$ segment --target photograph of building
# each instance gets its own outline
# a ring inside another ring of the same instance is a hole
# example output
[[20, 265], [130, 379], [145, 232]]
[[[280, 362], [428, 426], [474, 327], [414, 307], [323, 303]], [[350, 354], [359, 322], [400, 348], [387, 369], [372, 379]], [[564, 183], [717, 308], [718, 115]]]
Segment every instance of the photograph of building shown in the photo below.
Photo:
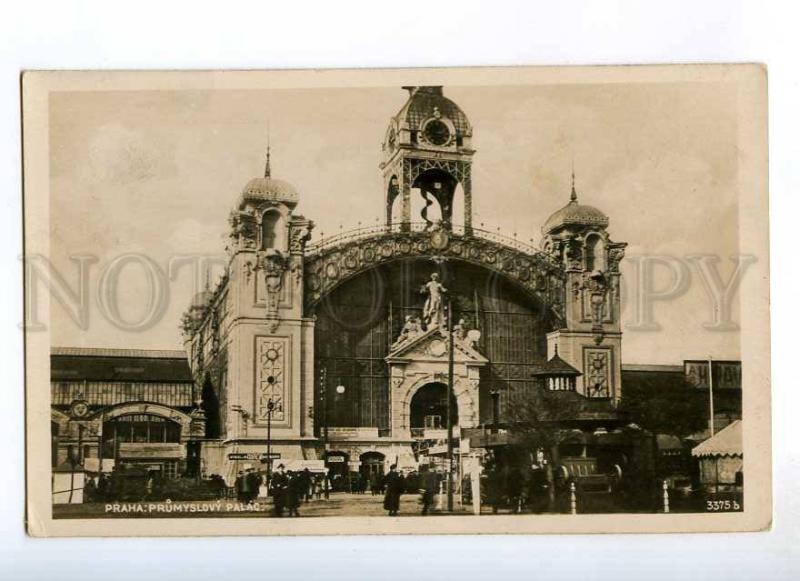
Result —
[[[86, 501], [84, 493], [64, 494], [86, 478], [92, 491], [111, 490], [105, 479], [130, 480], [114, 490], [141, 490], [144, 498], [166, 480], [206, 483], [203, 494], [237, 495], [247, 473], [259, 474], [260, 499], [269, 499], [271, 482], [287, 472], [308, 475], [304, 490], [321, 485], [326, 495], [383, 490], [388, 474], [399, 473], [412, 491], [426, 488], [425, 473], [438, 474], [436, 495], [458, 495], [457, 505], [471, 513], [474, 493], [481, 489], [487, 509], [515, 512], [624, 511], [631, 507], [603, 497], [642, 495], [636, 510], [663, 510], [658, 490], [700, 489], [708, 469], [698, 468], [713, 451], [690, 452], [695, 444], [713, 449], [708, 439], [710, 386], [697, 380], [697, 373], [739, 373], [720, 390], [715, 418], [716, 436], [729, 444], [741, 413], [741, 370], [738, 362], [676, 361], [674, 365], [626, 364], [622, 318], [623, 283], [620, 269], [629, 241], [615, 235], [614, 208], [585, 204], [576, 170], [544, 223], [526, 224], [527, 232], [540, 232], [538, 240], [487, 226], [474, 216], [475, 197], [492, 194], [473, 189], [473, 168], [480, 158], [472, 137], [481, 130], [441, 86], [408, 86], [400, 110], [386, 112], [387, 126], [379, 146], [383, 212], [374, 222], [320, 237], [315, 230], [315, 216], [303, 212], [306, 194], [273, 166], [268, 146], [264, 170], [230, 194], [225, 265], [219, 278], [188, 300], [180, 323], [184, 350], [54, 346], [51, 352], [52, 459], [55, 505]], [[641, 425], [647, 415], [625, 395], [648, 391], [675, 392], [698, 419], [680, 435], [661, 424]], [[535, 509], [536, 489], [548, 502]], [[742, 473], [740, 442], [737, 467], [725, 470]]]

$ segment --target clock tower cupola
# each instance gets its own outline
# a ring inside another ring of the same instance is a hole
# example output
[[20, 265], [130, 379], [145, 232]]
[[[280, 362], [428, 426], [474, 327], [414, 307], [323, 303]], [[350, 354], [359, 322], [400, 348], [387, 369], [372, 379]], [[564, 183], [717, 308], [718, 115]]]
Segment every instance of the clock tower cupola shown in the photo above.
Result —
[[[471, 159], [474, 152], [471, 146], [472, 127], [466, 115], [456, 103], [444, 96], [442, 86], [407, 86], [409, 98], [397, 114], [391, 118], [382, 147], [383, 155], [380, 167], [383, 172], [386, 198], [386, 224], [388, 228], [399, 226], [400, 230], [410, 230], [412, 221], [422, 221], [427, 226], [440, 226], [449, 230], [463, 222], [464, 229], [468, 234], [472, 229], [471, 178]], [[419, 217], [412, 216], [412, 202], [422, 206]]]

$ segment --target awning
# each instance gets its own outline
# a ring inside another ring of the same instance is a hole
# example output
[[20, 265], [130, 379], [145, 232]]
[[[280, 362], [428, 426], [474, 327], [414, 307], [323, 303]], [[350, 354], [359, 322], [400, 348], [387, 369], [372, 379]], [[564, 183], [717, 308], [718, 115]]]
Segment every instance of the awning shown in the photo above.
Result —
[[742, 437], [742, 424], [741, 420], [736, 420], [725, 428], [710, 438], [701, 443], [692, 450], [692, 455], [696, 457], [719, 456], [743, 456]]

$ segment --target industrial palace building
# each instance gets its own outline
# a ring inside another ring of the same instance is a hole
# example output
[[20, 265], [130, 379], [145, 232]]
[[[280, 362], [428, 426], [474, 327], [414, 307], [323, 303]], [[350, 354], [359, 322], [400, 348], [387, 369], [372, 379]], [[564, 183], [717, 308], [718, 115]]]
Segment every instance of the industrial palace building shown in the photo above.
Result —
[[[436, 86], [407, 87], [409, 98], [389, 123], [383, 144], [385, 223], [310, 242], [313, 222], [295, 211], [302, 198], [290, 183], [272, 177], [268, 160], [265, 175], [248, 181], [231, 209], [227, 271], [217, 286], [195, 297], [183, 318], [185, 352], [54, 348], [52, 354], [53, 467], [77, 453], [86, 469], [109, 471], [115, 463], [142, 463], [166, 476], [219, 474], [228, 482], [246, 465], [257, 465], [267, 454], [288, 465], [382, 474], [393, 462], [408, 470], [433, 457], [446, 435], [448, 381], [452, 381], [451, 410], [461, 454], [502, 442], [503, 432], [523, 415], [532, 391], [560, 404], [559, 422], [575, 434], [564, 442], [563, 455], [593, 459], [592, 471], [624, 462], [625, 445], [619, 436], [626, 427], [616, 409], [626, 383], [645, 377], [681, 380], [685, 366], [622, 366], [620, 313], [620, 264], [627, 244], [612, 239], [606, 214], [579, 202], [574, 184], [567, 203], [544, 222], [540, 247], [476, 227], [472, 219], [472, 125], [463, 111]], [[412, 200], [420, 195], [425, 203], [421, 222], [412, 221]]]

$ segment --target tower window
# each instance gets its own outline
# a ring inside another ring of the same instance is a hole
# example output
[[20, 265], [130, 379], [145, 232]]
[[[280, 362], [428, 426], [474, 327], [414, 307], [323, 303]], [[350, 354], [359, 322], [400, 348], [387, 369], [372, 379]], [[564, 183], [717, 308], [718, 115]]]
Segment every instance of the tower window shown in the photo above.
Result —
[[598, 270], [603, 271], [605, 268], [605, 263], [603, 255], [603, 244], [600, 236], [593, 234], [587, 237], [585, 246], [586, 270], [590, 272]]
[[415, 130], [413, 130], [409, 133], [411, 133], [411, 143], [415, 144], [418, 143], [418, 137], [417, 133], [419, 133]]
[[268, 211], [262, 216], [261, 246], [263, 250], [276, 248], [277, 244], [277, 239], [278, 229], [280, 225], [281, 217], [279, 213], [275, 211]]

